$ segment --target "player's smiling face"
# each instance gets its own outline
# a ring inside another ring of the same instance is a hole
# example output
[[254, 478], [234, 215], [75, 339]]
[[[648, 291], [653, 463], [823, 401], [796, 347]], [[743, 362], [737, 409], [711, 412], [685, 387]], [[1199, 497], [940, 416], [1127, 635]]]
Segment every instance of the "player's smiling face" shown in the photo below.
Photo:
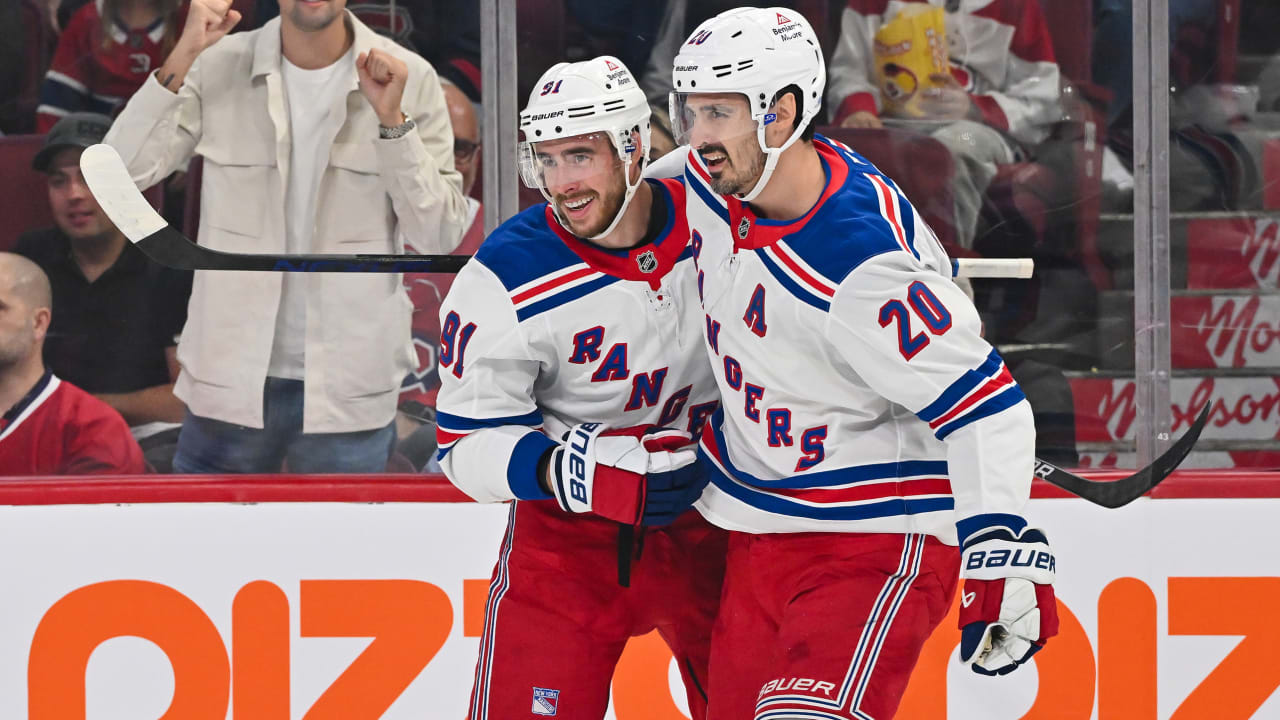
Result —
[[603, 133], [591, 133], [567, 138], [536, 143], [533, 150], [541, 181], [551, 197], [557, 213], [576, 237], [589, 238], [599, 234], [609, 227], [621, 207], [626, 192], [621, 163], [611, 141]]
[[689, 94], [684, 100], [682, 123], [690, 145], [696, 150], [706, 166], [711, 177], [712, 188], [718, 193], [725, 195], [748, 192], [762, 173], [765, 158], [757, 139], [757, 122], [752, 117], [746, 97], [739, 93], [715, 93], [711, 94]]

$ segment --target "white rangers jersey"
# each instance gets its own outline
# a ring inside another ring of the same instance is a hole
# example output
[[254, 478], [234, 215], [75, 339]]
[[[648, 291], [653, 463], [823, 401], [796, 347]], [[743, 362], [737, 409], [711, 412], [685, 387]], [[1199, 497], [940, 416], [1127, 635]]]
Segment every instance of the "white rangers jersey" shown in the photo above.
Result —
[[573, 237], [558, 223], [546, 203], [527, 209], [497, 228], [458, 275], [441, 307], [440, 388], [437, 407], [439, 460], [450, 481], [479, 502], [549, 498], [537, 484], [537, 462], [572, 425], [596, 420], [617, 428], [653, 424], [687, 430], [696, 436], [717, 405], [715, 383], [703, 344], [696, 280], [685, 210], [685, 187], [677, 180], [646, 181], [653, 190], [652, 239], [628, 250], [610, 251]]
[[[788, 223], [757, 218], [746, 205], [713, 193], [699, 158], [691, 152], [684, 179], [690, 189], [692, 244], [705, 314], [703, 330], [723, 403], [704, 431], [701, 448], [713, 466], [712, 481], [697, 506], [710, 521], [727, 529], [758, 533], [814, 531], [928, 533], [952, 544], [988, 525], [1023, 527], [1019, 515], [1028, 497], [1033, 468], [1034, 430], [1030, 407], [996, 351], [980, 337], [980, 319], [972, 303], [952, 281], [946, 253], [895, 184], [850, 149], [818, 136], [814, 143], [829, 179], [823, 195], [807, 215]], [[714, 224], [692, 210], [699, 204], [718, 215]]]

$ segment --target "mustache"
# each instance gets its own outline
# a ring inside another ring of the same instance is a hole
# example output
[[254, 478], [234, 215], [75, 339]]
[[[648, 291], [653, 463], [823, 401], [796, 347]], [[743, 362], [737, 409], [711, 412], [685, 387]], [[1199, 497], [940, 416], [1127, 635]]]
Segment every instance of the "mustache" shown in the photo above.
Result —
[[583, 191], [585, 192], [576, 193], [572, 195], [558, 194], [553, 198], [557, 204], [562, 204], [586, 198], [596, 197], [598, 193], [591, 191]]
[[707, 154], [719, 152], [718, 153], [724, 154], [726, 163], [729, 159], [729, 154], [725, 146], [718, 144], [704, 146], [697, 151], [699, 155], [704, 161]]

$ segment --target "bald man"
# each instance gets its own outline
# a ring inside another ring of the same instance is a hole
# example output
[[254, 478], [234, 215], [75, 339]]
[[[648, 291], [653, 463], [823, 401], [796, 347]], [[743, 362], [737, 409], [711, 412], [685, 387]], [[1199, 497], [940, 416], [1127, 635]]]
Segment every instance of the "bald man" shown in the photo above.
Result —
[[442, 86], [454, 136], [454, 156], [456, 169], [463, 175], [463, 194], [469, 197], [475, 182], [480, 161], [479, 154], [480, 141], [479, 130], [475, 106], [457, 86], [446, 81]]
[[[429, 465], [436, 449], [434, 409], [439, 383], [436, 362], [440, 329], [438, 309], [453, 280], [454, 274], [405, 273], [404, 282], [414, 306], [412, 329], [418, 365], [402, 384], [397, 416], [398, 452], [417, 471]], [[480, 160], [480, 138], [475, 106], [456, 85], [444, 81], [442, 85], [454, 137], [454, 165], [462, 175], [467, 207], [467, 230], [453, 254], [472, 255], [479, 247], [484, 238], [481, 204], [470, 195], [476, 181]], [[438, 466], [429, 469], [439, 471]]]
[[48, 278], [36, 263], [13, 253], [0, 253], [0, 434], [0, 476], [99, 474], [133, 474], [146, 472], [142, 452], [122, 417], [106, 404], [69, 383], [60, 380], [43, 366], [42, 351], [52, 315], [52, 293]]

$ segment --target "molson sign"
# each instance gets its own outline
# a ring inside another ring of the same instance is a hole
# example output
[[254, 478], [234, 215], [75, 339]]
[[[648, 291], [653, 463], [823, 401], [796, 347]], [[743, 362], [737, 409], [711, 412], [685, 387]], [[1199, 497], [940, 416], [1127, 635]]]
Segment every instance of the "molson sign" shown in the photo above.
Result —
[[[43, 720], [282, 720], [463, 719], [466, 712], [491, 566], [506, 520], [506, 508], [465, 503], [176, 503], [166, 505], [0, 506], [0, 718]], [[1279, 499], [1210, 499], [1141, 501], [1112, 512], [1074, 500], [1033, 500], [1029, 513], [1048, 533], [1058, 555], [1061, 633], [1029, 666], [1003, 678], [981, 678], [955, 662], [955, 610], [926, 646], [898, 718], [1009, 720], [1280, 718], [1280, 616]], [[655, 634], [632, 640], [620, 660], [608, 718], [615, 720], [681, 720], [688, 717], [671, 655]], [[565, 711], [574, 699], [561, 693], [557, 708]]]
[[1214, 295], [1174, 296], [1171, 302], [1171, 343], [1172, 365], [1176, 368], [1261, 368], [1280, 367], [1280, 294], [1250, 294], [1246, 295]]
[[[1207, 404], [1210, 408], [1210, 416], [1201, 436], [1201, 440], [1247, 440], [1266, 441], [1280, 439], [1280, 378], [1271, 376], [1232, 376], [1228, 377], [1176, 377], [1171, 380], [1171, 405], [1172, 431], [1176, 436], [1186, 429]], [[1105, 378], [1072, 378], [1070, 382], [1076, 416], [1076, 438], [1078, 443], [1113, 443], [1133, 439], [1136, 426], [1136, 383], [1131, 379]]]
[[1280, 219], [1256, 217], [1206, 219], [1190, 221], [1187, 225], [1188, 263], [1187, 288], [1197, 289], [1258, 288], [1275, 290], [1280, 284]]

